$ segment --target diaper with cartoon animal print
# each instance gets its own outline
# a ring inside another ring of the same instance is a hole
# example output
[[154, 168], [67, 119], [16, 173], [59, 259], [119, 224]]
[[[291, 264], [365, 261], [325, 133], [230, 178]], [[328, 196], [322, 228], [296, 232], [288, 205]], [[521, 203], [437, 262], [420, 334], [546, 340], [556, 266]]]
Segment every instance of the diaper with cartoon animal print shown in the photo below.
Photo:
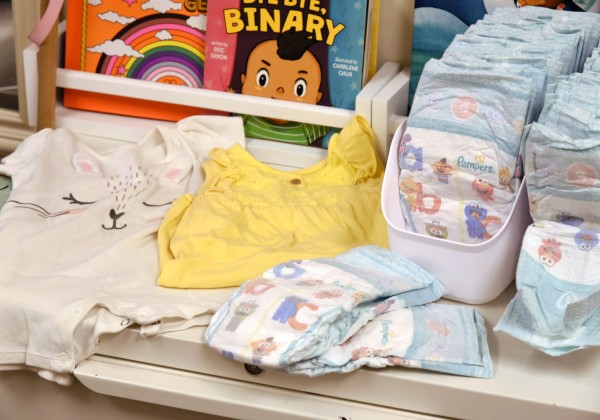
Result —
[[524, 161], [531, 215], [535, 221], [548, 221], [573, 223], [574, 218], [600, 227], [600, 211], [597, 206], [600, 201], [600, 130], [596, 137], [582, 138], [575, 138], [544, 125], [533, 123], [524, 144]]
[[591, 227], [580, 219], [572, 218], [566, 223], [543, 221], [536, 222], [528, 228], [523, 240], [516, 276], [518, 291], [495, 328], [496, 331], [502, 331], [522, 340], [548, 354], [557, 356], [576, 350], [600, 345], [600, 272], [595, 268], [600, 266], [599, 232], [597, 227]]
[[556, 356], [584, 348], [600, 346], [600, 270], [600, 205], [600, 115], [593, 92], [598, 92], [600, 81], [595, 75], [586, 72], [561, 78], [552, 86], [539, 122], [531, 125], [525, 138], [523, 147], [524, 167], [531, 214], [534, 222], [524, 234], [516, 275], [517, 293], [494, 329], [511, 335], [548, 354]]
[[399, 181], [400, 199], [407, 230], [462, 243], [479, 243], [492, 237], [503, 225], [513, 205], [518, 182], [515, 176], [523, 130], [531, 106], [529, 93], [533, 88], [533, 79], [500, 71], [470, 69], [447, 65], [436, 60], [430, 60], [422, 73], [406, 128], [397, 151], [400, 170]]
[[471, 307], [438, 303], [432, 303], [409, 308], [401, 308], [381, 314], [366, 325], [347, 341], [332, 348], [324, 355], [289, 366], [286, 371], [290, 373], [307, 375], [313, 377], [329, 373], [341, 373], [350, 372], [364, 366], [375, 368], [394, 366], [423, 369], [459, 375], [486, 378], [494, 376], [487, 340], [484, 318]]
[[327, 352], [332, 346], [340, 344], [377, 315], [397, 308], [421, 305], [438, 300], [446, 291], [440, 282], [417, 265], [386, 249], [375, 246], [356, 247], [336, 257], [310, 260], [296, 260], [280, 264], [266, 271], [261, 277], [245, 282], [215, 314], [205, 334], [205, 341], [212, 348], [227, 358], [247, 363], [276, 368], [283, 368], [299, 361], [309, 359]]
[[[598, 132], [599, 108], [594, 93], [555, 89], [567, 74], [583, 69], [585, 57], [592, 56], [600, 38], [600, 18], [591, 14], [572, 14], [534, 8], [499, 8], [454, 38], [440, 59], [431, 59], [424, 65], [414, 97], [405, 131], [397, 151], [400, 173], [398, 181], [401, 209], [407, 231], [463, 243], [476, 244], [491, 238], [502, 228], [514, 204], [514, 193], [520, 184], [522, 140], [531, 123], [537, 120], [551, 127], [570, 128], [569, 134], [577, 137], [576, 132], [591, 136]], [[552, 95], [546, 95], [547, 86], [552, 86]], [[582, 77], [595, 81], [596, 74]], [[560, 165], [569, 164], [568, 159], [561, 159]], [[591, 58], [587, 67], [592, 68]]]

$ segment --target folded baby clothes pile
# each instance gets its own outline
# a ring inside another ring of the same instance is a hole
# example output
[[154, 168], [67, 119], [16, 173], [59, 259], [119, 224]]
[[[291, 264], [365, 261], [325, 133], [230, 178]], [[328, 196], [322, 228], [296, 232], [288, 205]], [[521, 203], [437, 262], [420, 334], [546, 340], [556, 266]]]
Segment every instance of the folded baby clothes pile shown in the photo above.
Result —
[[599, 50], [595, 49], [583, 66], [584, 72], [559, 78], [555, 85], [549, 86], [547, 100], [539, 122], [530, 127], [524, 143], [524, 166], [532, 216], [534, 221], [525, 234], [520, 254], [516, 278], [517, 292], [495, 329], [508, 333], [551, 355], [561, 355], [575, 350], [600, 345], [600, 232], [600, 115], [597, 100], [600, 84], [599, 74], [591, 71], [588, 62], [594, 62]]
[[260, 275], [269, 268], [291, 259], [305, 259], [334, 256], [356, 246], [374, 244], [384, 247], [388, 246], [387, 228], [380, 204], [384, 167], [375, 150], [375, 135], [365, 119], [358, 114], [348, 122], [341, 132], [332, 137], [326, 158], [309, 167], [290, 171], [279, 170], [262, 163], [239, 145], [226, 149], [215, 148], [203, 166], [207, 175], [206, 181], [195, 195], [185, 194], [176, 201], [165, 217], [159, 230], [159, 248], [161, 259], [160, 285], [175, 288], [217, 288], [241, 285], [245, 281]]
[[397, 150], [400, 169], [399, 184], [401, 206], [407, 230], [464, 243], [479, 243], [492, 237], [501, 229], [513, 206], [520, 175], [520, 153], [525, 127], [537, 120], [542, 111], [547, 88], [561, 77], [583, 67], [584, 54], [591, 54], [590, 45], [597, 45], [599, 33], [595, 18], [587, 18], [580, 22], [572, 15], [541, 8], [528, 7], [524, 8], [499, 8], [456, 37], [440, 59], [427, 62], [421, 75], [403, 137]]
[[74, 366], [95, 352], [100, 335], [120, 331], [137, 322], [143, 335], [207, 324], [209, 317], [232, 293], [227, 290], [205, 291], [171, 290], [159, 287], [156, 283], [158, 272], [157, 232], [161, 221], [174, 199], [197, 188], [203, 181], [200, 165], [212, 147], [245, 146], [241, 117], [199, 116], [180, 121], [175, 127], [157, 126], [138, 142], [103, 150], [92, 147], [69, 129], [43, 130], [25, 139], [14, 152], [0, 162], [0, 173], [11, 176], [12, 191], [0, 211], [0, 318], [0, 370], [25, 369], [36, 371], [44, 378], [63, 384], [71, 383]]
[[492, 377], [492, 368], [483, 318], [471, 308], [435, 303], [446, 291], [441, 283], [418, 266], [386, 249], [375, 246], [356, 247], [336, 257], [289, 261], [266, 271], [261, 277], [245, 282], [215, 314], [205, 334], [205, 340], [210, 347], [226, 357], [239, 361], [282, 370], [287, 372], [315, 376], [333, 372], [348, 372], [363, 366], [380, 367], [398, 365], [478, 377]]

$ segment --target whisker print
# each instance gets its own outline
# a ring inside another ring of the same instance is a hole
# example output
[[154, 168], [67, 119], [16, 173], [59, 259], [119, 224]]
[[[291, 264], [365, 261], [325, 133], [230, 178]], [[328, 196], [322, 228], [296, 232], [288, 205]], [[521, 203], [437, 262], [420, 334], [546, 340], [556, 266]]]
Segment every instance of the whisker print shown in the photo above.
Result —
[[71, 213], [70, 211], [62, 211], [64, 212], [60, 212], [46, 215], [39, 214], [39, 216], [45, 218], [45, 219], [52, 218], [60, 216]]
[[87, 209], [71, 210], [65, 210], [52, 213], [48, 211], [44, 208], [36, 204], [32, 203], [22, 202], [15, 200], [7, 200], [6, 203], [15, 203], [15, 208], [19, 208], [32, 210], [36, 213], [41, 217], [46, 218], [51, 218], [60, 216], [68, 214], [79, 214]]
[[41, 210], [34, 208], [22, 205], [17, 205], [16, 208], [23, 208], [27, 209], [32, 210], [37, 213], [38, 216], [46, 219], [60, 216], [71, 213], [69, 211], [65, 211], [54, 213], [43, 213]]
[[52, 214], [42, 207], [36, 204], [32, 203], [21, 202], [16, 200], [7, 200], [6, 203], [15, 203], [19, 205], [18, 208], [28, 208], [32, 210], [41, 212], [45, 214], [50, 215]]

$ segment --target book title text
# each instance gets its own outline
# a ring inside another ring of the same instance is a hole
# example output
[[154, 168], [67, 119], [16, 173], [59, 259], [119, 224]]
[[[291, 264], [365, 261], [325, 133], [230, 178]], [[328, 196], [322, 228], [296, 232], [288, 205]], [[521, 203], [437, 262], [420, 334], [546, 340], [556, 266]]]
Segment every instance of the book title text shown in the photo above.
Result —
[[[242, 0], [242, 6], [238, 9], [232, 8], [224, 10], [224, 19], [226, 32], [230, 34], [242, 31], [253, 32], [269, 32], [280, 33], [288, 30], [305, 31], [312, 34], [316, 41], [325, 41], [327, 45], [333, 45], [336, 36], [346, 27], [342, 24], [336, 24], [330, 19], [326, 18], [327, 10], [320, 5], [320, 0]], [[273, 9], [261, 7], [262, 4], [275, 5], [283, 5], [290, 9]]]

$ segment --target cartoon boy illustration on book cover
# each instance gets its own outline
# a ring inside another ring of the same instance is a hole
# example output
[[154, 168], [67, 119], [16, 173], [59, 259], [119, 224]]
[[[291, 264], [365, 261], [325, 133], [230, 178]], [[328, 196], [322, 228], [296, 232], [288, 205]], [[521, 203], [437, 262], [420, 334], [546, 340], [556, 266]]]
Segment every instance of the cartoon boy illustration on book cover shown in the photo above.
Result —
[[[209, 2], [207, 16], [207, 49], [205, 79], [205, 88], [311, 104], [353, 109], [355, 98], [361, 87], [363, 64], [365, 27], [368, 0], [351, 3], [313, 0], [303, 1], [288, 0], [270, 3], [251, 0], [224, 0], [217, 2]], [[280, 120], [250, 115], [244, 115], [245, 128], [247, 137], [267, 139], [302, 144], [315, 144], [329, 132], [330, 128], [312, 124]]]
[[[304, 31], [300, 32], [292, 29], [280, 34], [278, 38], [262, 41], [252, 49], [246, 61], [245, 69], [240, 75], [241, 88], [239, 93], [311, 104], [318, 104], [323, 96], [321, 88], [322, 75], [320, 62], [308, 48], [317, 42], [311, 38], [309, 33]], [[278, 140], [293, 143], [306, 144], [313, 143], [316, 139], [324, 136], [328, 131], [327, 127], [306, 123], [272, 119], [249, 115], [244, 115], [245, 136], [257, 138]]]

